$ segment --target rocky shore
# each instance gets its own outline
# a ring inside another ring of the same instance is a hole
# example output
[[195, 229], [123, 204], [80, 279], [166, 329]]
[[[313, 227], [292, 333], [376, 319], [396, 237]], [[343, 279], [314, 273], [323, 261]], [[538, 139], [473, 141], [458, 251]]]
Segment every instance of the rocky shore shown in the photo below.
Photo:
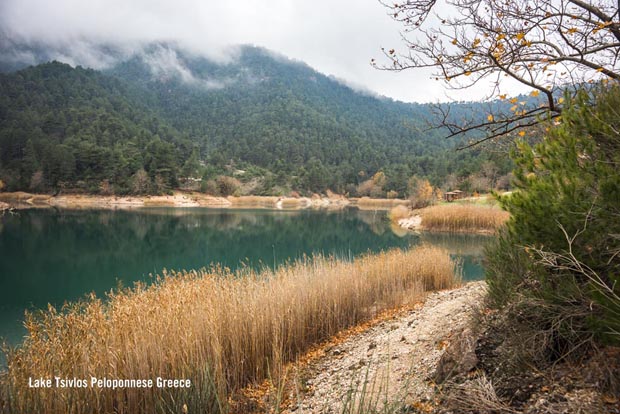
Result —
[[57, 195], [37, 194], [22, 192], [10, 192], [0, 193], [0, 201], [10, 207], [18, 209], [29, 208], [47, 208], [51, 207], [69, 209], [125, 209], [149, 207], [171, 207], [188, 208], [197, 207], [220, 208], [248, 208], [285, 209], [339, 209], [349, 206], [355, 206], [361, 209], [386, 210], [400, 204], [407, 204], [408, 200], [390, 199], [350, 198], [330, 192], [326, 195], [313, 194], [309, 197], [265, 196], [229, 196], [225, 197], [208, 195], [203, 193], [178, 191], [170, 195], [134, 196], [95, 195], [87, 194], [61, 194]]
[[620, 413], [619, 394], [608, 387], [610, 381], [620, 379], [620, 349], [608, 348], [578, 364], [566, 362], [538, 367], [524, 365], [510, 368], [509, 346], [501, 341], [507, 333], [497, 331], [496, 314], [485, 307], [486, 282], [469, 282], [460, 288], [430, 294], [424, 302], [396, 312], [325, 344], [289, 367], [285, 385], [264, 387], [263, 392], [254, 392], [254, 401], [237, 407], [233, 412], [266, 412], [278, 405], [283, 413], [291, 414], [304, 413], [432, 413], [437, 414], [510, 413], [517, 414]]
[[388, 320], [384, 321], [362, 333], [328, 349], [323, 357], [305, 367], [300, 374], [306, 387], [300, 398], [290, 395], [291, 405], [286, 412], [323, 413], [340, 413], [345, 403], [355, 400], [351, 393], [361, 392], [365, 378], [371, 385], [367, 385], [365, 398], [378, 400], [380, 405], [402, 404], [421, 407], [433, 401], [435, 392], [430, 379], [434, 374], [445, 348], [465, 329], [474, 310], [479, 306], [485, 291], [485, 282], [474, 282], [454, 290], [432, 293], [425, 302]]

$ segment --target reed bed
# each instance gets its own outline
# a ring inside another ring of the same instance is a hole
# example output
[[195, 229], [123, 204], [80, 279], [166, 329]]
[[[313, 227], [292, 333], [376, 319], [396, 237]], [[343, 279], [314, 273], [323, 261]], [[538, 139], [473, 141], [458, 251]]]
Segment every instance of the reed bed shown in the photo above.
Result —
[[[305, 258], [273, 270], [256, 271], [246, 268], [234, 273], [219, 267], [197, 271], [165, 272], [150, 285], [139, 284], [130, 289], [110, 293], [104, 300], [92, 296], [58, 310], [52, 307], [26, 317], [28, 334], [21, 346], [7, 352], [7, 369], [0, 377], [0, 411], [14, 413], [51, 413], [226, 412], [226, 402], [240, 388], [267, 378], [277, 378], [284, 364], [307, 350], [311, 345], [328, 338], [341, 330], [371, 318], [381, 311], [420, 299], [426, 291], [451, 287], [456, 284], [455, 267], [447, 252], [435, 247], [422, 246], [408, 251], [395, 250], [350, 260], [322, 257]], [[104, 388], [90, 385], [91, 377], [114, 379], [191, 379], [191, 388]], [[29, 388], [29, 378], [51, 378], [56, 377], [86, 379], [89, 386], [82, 388]]]
[[409, 200], [397, 199], [380, 199], [365, 197], [363, 197], [356, 200], [352, 200], [357, 207], [361, 209], [390, 209], [398, 205], [408, 206], [411, 204]]
[[233, 206], [237, 207], [241, 206], [246, 207], [266, 207], [273, 208], [276, 204], [280, 197], [274, 196], [255, 196], [250, 195], [246, 196], [230, 196], [226, 198], [231, 202]]
[[457, 232], [492, 232], [496, 230], [506, 222], [509, 217], [509, 213], [496, 206], [480, 204], [447, 204], [437, 205], [421, 209], [414, 212], [420, 215], [422, 219], [421, 225], [425, 230]]
[[411, 215], [411, 210], [407, 207], [404, 205], [398, 205], [392, 208], [391, 208], [389, 212], [388, 213], [388, 218], [389, 218], [391, 222], [398, 223], [398, 221], [402, 219], [407, 218]]

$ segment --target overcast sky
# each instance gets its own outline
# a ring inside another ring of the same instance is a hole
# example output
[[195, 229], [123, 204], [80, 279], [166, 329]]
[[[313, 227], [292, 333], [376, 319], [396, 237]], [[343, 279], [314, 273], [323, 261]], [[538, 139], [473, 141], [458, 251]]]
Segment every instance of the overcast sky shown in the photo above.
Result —
[[370, 66], [370, 58], [381, 58], [381, 48], [402, 48], [400, 37], [401, 26], [387, 15], [387, 10], [376, 0], [233, 0], [0, 0], [0, 23], [4, 34], [22, 41], [42, 42], [66, 48], [69, 61], [74, 50], [89, 42], [101, 42], [131, 48], [144, 42], [159, 40], [173, 40], [216, 59], [226, 59], [231, 45], [248, 44], [262, 46], [307, 63], [320, 72], [334, 76], [382, 95], [409, 102], [427, 102], [446, 101], [452, 99], [477, 99], [483, 95], [470, 90], [460, 96], [445, 90], [441, 82], [431, 80], [429, 72], [418, 71], [392, 72], [379, 71]]

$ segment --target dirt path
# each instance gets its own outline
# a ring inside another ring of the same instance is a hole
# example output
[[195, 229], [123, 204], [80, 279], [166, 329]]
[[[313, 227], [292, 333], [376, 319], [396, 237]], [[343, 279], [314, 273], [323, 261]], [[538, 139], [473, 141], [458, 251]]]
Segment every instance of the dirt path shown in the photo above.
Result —
[[409, 405], [423, 407], [433, 394], [428, 378], [432, 375], [443, 351], [450, 340], [464, 328], [474, 308], [478, 306], [486, 288], [485, 282], [474, 282], [454, 290], [437, 292], [430, 295], [422, 306], [379, 324], [360, 334], [351, 336], [342, 343], [327, 350], [326, 354], [303, 369], [298, 375], [296, 389], [287, 396], [291, 404], [285, 413], [341, 413], [343, 404], [360, 397], [353, 397], [352, 390], [360, 390], [366, 382], [367, 390], [375, 389], [367, 395], [374, 395], [380, 408], [386, 398], [390, 401], [404, 401]]

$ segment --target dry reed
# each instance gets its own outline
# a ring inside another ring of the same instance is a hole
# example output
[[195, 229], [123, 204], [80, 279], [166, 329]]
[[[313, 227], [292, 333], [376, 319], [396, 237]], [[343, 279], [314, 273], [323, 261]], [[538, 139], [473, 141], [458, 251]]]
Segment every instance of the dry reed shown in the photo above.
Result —
[[402, 205], [406, 206], [410, 205], [410, 201], [401, 199], [378, 199], [366, 197], [363, 197], [358, 199], [351, 199], [357, 207], [361, 209], [390, 209], [398, 205]]
[[[0, 378], [0, 412], [77, 413], [200, 412], [225, 412], [227, 399], [243, 386], [279, 375], [282, 365], [306, 351], [310, 345], [328, 338], [343, 329], [372, 318], [376, 313], [422, 297], [425, 291], [450, 287], [459, 282], [448, 253], [436, 247], [422, 246], [408, 251], [397, 250], [361, 257], [351, 261], [320, 257], [306, 258], [274, 270], [255, 271], [247, 268], [234, 273], [218, 267], [207, 270], [165, 273], [149, 286], [143, 285], [109, 294], [105, 301], [92, 296], [80, 302], [66, 305], [60, 311], [53, 308], [28, 316], [26, 322], [28, 334], [21, 346], [7, 353], [7, 369]], [[90, 386], [91, 377], [115, 379], [187, 378], [191, 380], [191, 388], [103, 388]], [[29, 378], [51, 378], [55, 377], [87, 379], [89, 385], [84, 388], [29, 388]]]
[[496, 206], [491, 205], [473, 204], [442, 204], [421, 209], [414, 212], [421, 216], [422, 220], [421, 224], [425, 230], [458, 232], [495, 231], [508, 220], [510, 214]]
[[404, 205], [397, 205], [390, 210], [388, 214], [388, 217], [392, 223], [393, 222], [398, 223], [398, 221], [404, 218], [408, 218], [411, 214], [411, 210], [407, 207]]
[[247, 196], [230, 196], [226, 198], [230, 201], [233, 206], [237, 207], [241, 206], [246, 207], [264, 207], [273, 208], [280, 198], [276, 196], [255, 196], [249, 195]]

